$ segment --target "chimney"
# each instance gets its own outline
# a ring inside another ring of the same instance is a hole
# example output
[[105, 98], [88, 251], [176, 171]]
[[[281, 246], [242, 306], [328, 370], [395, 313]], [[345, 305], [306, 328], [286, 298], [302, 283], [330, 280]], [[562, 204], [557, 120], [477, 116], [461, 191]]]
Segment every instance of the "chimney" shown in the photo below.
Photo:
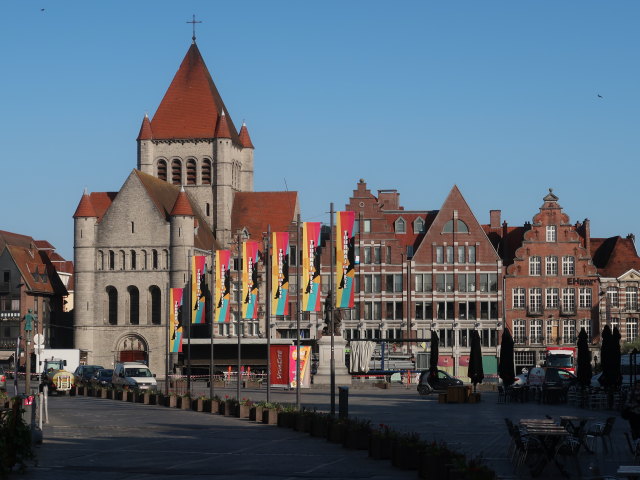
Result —
[[493, 229], [499, 229], [501, 224], [501, 210], [490, 210], [490, 228]]
[[591, 257], [590, 233], [590, 220], [587, 218], [584, 219], [583, 225], [585, 241], [585, 244], [588, 256]]

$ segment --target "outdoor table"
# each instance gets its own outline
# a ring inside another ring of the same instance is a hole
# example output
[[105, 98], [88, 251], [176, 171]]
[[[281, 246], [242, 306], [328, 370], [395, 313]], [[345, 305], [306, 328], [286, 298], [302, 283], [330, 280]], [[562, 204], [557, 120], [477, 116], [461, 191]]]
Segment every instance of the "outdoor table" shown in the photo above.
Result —
[[620, 466], [616, 473], [618, 477], [625, 477], [631, 479], [635, 479], [640, 478], [640, 465], [631, 465], [629, 466]]
[[565, 424], [567, 429], [580, 443], [580, 445], [584, 447], [587, 452], [592, 454], [594, 453], [588, 446], [586, 442], [586, 424], [590, 421], [595, 419], [593, 417], [573, 416], [559, 416], [561, 425]]
[[531, 468], [531, 476], [536, 477], [541, 475], [546, 465], [553, 461], [560, 472], [564, 477], [568, 477], [568, 474], [560, 462], [556, 459], [557, 448], [561, 441], [565, 439], [570, 434], [565, 428], [555, 424], [552, 420], [546, 419], [523, 419], [519, 423], [526, 428], [528, 435], [537, 439], [542, 447], [543, 453], [535, 464]]

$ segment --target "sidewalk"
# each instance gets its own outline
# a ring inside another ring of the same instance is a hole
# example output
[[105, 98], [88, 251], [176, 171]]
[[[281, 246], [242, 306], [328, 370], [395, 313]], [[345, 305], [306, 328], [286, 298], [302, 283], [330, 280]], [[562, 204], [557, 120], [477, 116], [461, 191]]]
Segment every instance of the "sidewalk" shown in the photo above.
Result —
[[36, 449], [39, 466], [30, 466], [23, 479], [56, 479], [109, 480], [201, 478], [206, 477], [245, 479], [370, 479], [374, 480], [416, 478], [416, 472], [404, 472], [392, 467], [389, 462], [369, 459], [365, 451], [346, 450], [340, 446], [287, 429], [264, 425], [240, 419], [160, 407], [82, 397], [51, 397], [49, 409], [50, 423], [44, 427], [44, 443]]

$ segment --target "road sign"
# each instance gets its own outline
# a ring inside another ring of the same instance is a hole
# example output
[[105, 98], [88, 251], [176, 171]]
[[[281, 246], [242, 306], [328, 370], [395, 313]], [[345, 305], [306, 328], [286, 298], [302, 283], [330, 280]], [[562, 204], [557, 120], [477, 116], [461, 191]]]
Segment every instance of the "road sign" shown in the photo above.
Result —
[[39, 345], [43, 345], [44, 343], [44, 335], [40, 334], [35, 334], [33, 338], [34, 344]]

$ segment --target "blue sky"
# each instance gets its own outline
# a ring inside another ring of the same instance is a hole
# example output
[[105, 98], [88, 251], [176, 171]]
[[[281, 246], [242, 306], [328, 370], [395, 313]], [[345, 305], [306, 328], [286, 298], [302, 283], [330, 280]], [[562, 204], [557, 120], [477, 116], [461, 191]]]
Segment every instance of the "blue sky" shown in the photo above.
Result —
[[457, 184], [481, 223], [488, 223], [490, 209], [501, 209], [503, 219], [513, 226], [531, 220], [551, 186], [572, 222], [590, 217], [592, 236], [640, 234], [638, 213], [640, 100], [640, 4], [636, 1], [597, 2], [593, 1], [329, 1], [317, 2], [248, 0], [240, 2], [139, 0], [110, 2], [6, 0], [0, 3], [0, 107], [2, 202], [1, 229], [49, 240], [67, 259], [73, 259], [73, 214], [85, 186], [90, 191], [117, 191], [136, 164], [136, 137], [144, 114], [153, 115], [191, 42], [191, 15], [205, 22], [197, 26], [197, 44], [238, 128], [245, 119], [255, 145], [255, 190], [299, 190], [303, 220], [328, 222], [329, 202], [342, 209], [360, 177], [365, 179], [374, 194], [379, 189], [398, 189], [405, 209], [439, 209], [452, 186]]

